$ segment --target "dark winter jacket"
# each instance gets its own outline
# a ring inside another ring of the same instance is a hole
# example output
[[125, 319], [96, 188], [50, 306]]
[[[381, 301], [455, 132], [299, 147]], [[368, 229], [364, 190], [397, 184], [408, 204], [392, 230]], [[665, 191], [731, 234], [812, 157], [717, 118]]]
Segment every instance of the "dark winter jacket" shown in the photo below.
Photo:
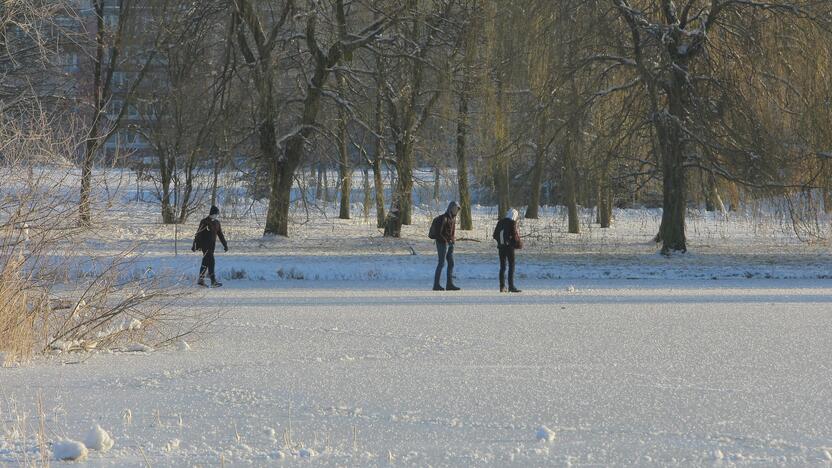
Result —
[[201, 220], [193, 244], [193, 250], [197, 250], [197, 239], [203, 231], [207, 231], [209, 234], [201, 238], [204, 240], [198, 248], [204, 252], [212, 252], [215, 250], [217, 237], [220, 240], [225, 250], [228, 251], [228, 246], [222, 231], [220, 221], [210, 216]]
[[443, 220], [437, 241], [438, 242], [448, 244], [455, 244], [455, 229], [456, 221], [455, 217], [452, 217], [450, 213], [446, 213], [442, 215]]
[[510, 218], [503, 218], [496, 225], [493, 235], [493, 239], [497, 241], [499, 247], [507, 247], [519, 249], [523, 248], [522, 240], [518, 232], [517, 222]]
[[447, 210], [442, 216], [442, 223], [438, 238], [435, 240], [439, 243], [450, 244], [455, 244], [455, 233], [456, 217], [461, 208], [457, 202], [453, 201], [448, 206]]

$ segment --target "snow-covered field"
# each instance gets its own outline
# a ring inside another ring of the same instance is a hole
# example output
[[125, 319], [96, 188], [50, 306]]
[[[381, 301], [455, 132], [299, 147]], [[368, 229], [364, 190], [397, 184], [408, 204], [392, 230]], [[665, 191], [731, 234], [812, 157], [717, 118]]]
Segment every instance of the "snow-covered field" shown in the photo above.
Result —
[[[433, 293], [403, 282], [236, 282], [202, 296], [190, 307], [226, 311], [211, 336], [187, 350], [63, 356], [0, 371], [0, 464], [16, 465], [37, 455], [31, 430], [37, 425], [36, 395], [42, 396], [47, 434], [81, 440], [98, 423], [116, 442], [107, 453], [89, 450], [88, 464], [122, 466], [227, 466], [307, 463], [333, 465], [473, 466], [610, 465], [813, 464], [832, 463], [832, 388], [829, 384], [832, 330], [829, 326], [831, 288], [827, 281], [608, 281], [530, 281], [521, 295], [499, 295], [488, 281], [467, 281], [459, 294]], [[542, 426], [554, 432], [552, 441], [537, 439]], [[22, 435], [19, 426], [29, 426], [28, 438]]]
[[63, 353], [0, 369], [0, 467], [33, 464], [40, 459], [36, 433], [43, 427], [53, 466], [63, 466], [59, 456], [84, 455], [91, 466], [266, 466], [303, 464], [349, 466], [725, 465], [832, 465], [832, 368], [832, 260], [827, 243], [801, 243], [780, 216], [746, 212], [723, 215], [691, 213], [688, 226], [690, 254], [664, 258], [650, 239], [658, 229], [658, 210], [617, 211], [614, 228], [601, 231], [586, 210], [583, 234], [566, 235], [562, 209], [545, 209], [542, 219], [522, 221], [527, 247], [518, 256], [518, 285], [524, 293], [503, 296], [496, 291], [496, 257], [490, 237], [496, 215], [491, 207], [475, 208], [475, 231], [458, 232], [457, 275], [461, 293], [429, 292], [436, 253], [426, 235], [429, 221], [445, 203], [422, 205], [401, 240], [384, 239], [356, 205], [353, 220], [337, 220], [335, 206], [309, 212], [296, 210], [290, 239], [262, 237], [263, 205], [223, 206], [223, 223], [232, 251], [218, 254], [218, 271], [226, 286], [206, 291], [192, 287], [200, 256], [190, 253], [190, 240], [200, 216], [177, 228], [158, 224], [158, 207], [126, 193], [113, 207], [100, 206], [94, 232], [55, 255], [75, 257], [79, 275], [100, 259], [136, 246], [135, 272], [179, 280], [193, 292], [176, 306], [188, 315], [221, 316], [207, 330], [174, 348], [131, 352]]

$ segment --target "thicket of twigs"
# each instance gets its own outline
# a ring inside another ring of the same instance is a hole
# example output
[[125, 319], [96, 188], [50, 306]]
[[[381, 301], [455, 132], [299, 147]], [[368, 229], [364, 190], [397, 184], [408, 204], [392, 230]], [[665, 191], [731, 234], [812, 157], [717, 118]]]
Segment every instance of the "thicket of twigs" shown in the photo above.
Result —
[[0, 128], [0, 242], [0, 365], [29, 358], [35, 353], [85, 351], [104, 348], [124, 350], [154, 348], [175, 342], [195, 329], [203, 319], [183, 317], [173, 303], [183, 295], [169, 279], [151, 275], [136, 274], [134, 247], [113, 255], [97, 256], [85, 249], [83, 241], [88, 230], [77, 227], [77, 170], [71, 158], [75, 147], [72, 138], [63, 136], [44, 121], [30, 121], [25, 126], [6, 121]]

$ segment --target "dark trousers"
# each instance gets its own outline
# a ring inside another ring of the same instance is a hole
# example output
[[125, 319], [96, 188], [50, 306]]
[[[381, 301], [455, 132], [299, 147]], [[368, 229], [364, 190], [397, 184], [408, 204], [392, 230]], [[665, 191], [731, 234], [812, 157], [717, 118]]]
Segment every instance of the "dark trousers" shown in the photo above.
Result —
[[499, 280], [501, 288], [505, 286], [505, 278], [506, 268], [508, 265], [508, 283], [510, 288], [514, 288], [515, 258], [515, 250], [513, 247], [503, 246], [498, 247], [499, 252], [500, 268]]
[[200, 281], [204, 281], [207, 272], [212, 282], [216, 282], [215, 271], [215, 265], [214, 250], [212, 249], [210, 250], [203, 250], [203, 256], [199, 276]]
[[447, 260], [447, 285], [453, 285], [453, 275], [454, 261], [453, 256], [454, 248], [454, 244], [449, 244], [440, 242], [436, 242], [438, 258], [438, 264], [435, 273], [434, 286], [439, 286], [441, 274], [446, 260]]

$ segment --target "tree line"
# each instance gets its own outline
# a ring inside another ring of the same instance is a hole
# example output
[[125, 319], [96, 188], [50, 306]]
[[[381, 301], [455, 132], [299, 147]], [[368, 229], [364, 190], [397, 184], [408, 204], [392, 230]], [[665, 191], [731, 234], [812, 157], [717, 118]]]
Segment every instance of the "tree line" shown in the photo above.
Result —
[[[35, 0], [3, 3], [0, 7], [0, 109], [3, 119], [18, 119], [44, 108], [56, 126], [72, 118], [79, 131], [77, 160], [82, 172], [79, 203], [79, 222], [92, 223], [93, 168], [108, 156], [104, 145], [123, 134], [139, 135], [152, 150], [154, 164], [145, 172], [155, 183], [164, 223], [184, 222], [205, 195], [216, 201], [220, 172], [232, 168], [246, 175], [251, 194], [268, 204], [264, 233], [288, 236], [298, 181], [320, 179], [336, 168], [341, 218], [351, 218], [352, 173], [364, 171], [365, 211], [374, 204], [379, 228], [393, 208], [404, 225], [412, 222], [415, 169], [429, 167], [440, 177], [456, 177], [463, 229], [472, 229], [471, 190], [503, 212], [511, 206], [525, 206], [525, 218], [538, 218], [542, 204], [565, 205], [570, 233], [580, 232], [579, 206], [594, 207], [601, 227], [611, 226], [614, 206], [656, 205], [664, 209], [656, 237], [664, 252], [686, 251], [685, 216], [691, 205], [713, 211], [740, 210], [749, 200], [784, 197], [832, 211], [832, 3], [809, 0], [525, 0], [508, 2], [497, 0]], [[210, 167], [213, 179], [206, 188], [196, 174]], [[395, 177], [390, 199], [385, 199], [385, 174]]]

